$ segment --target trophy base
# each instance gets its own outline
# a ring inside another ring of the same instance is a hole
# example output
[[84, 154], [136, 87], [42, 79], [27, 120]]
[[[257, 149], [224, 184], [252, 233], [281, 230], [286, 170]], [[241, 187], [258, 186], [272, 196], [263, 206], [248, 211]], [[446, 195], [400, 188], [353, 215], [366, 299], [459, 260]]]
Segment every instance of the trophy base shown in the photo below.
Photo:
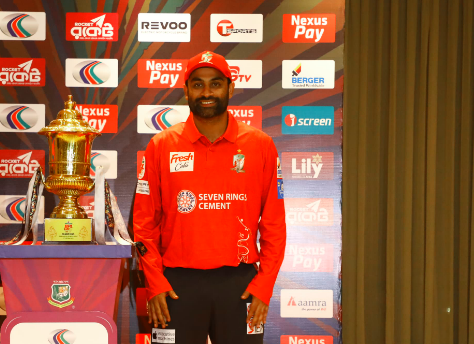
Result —
[[51, 212], [50, 218], [59, 219], [88, 219], [88, 215], [87, 214], [83, 208], [79, 206], [75, 207], [63, 207], [59, 205], [54, 208], [52, 214]]
[[93, 219], [74, 219], [52, 218], [46, 218], [44, 222], [44, 244], [47, 245], [51, 244], [64, 245], [92, 244], [93, 236]]
[[59, 195], [60, 202], [53, 210], [49, 218], [62, 219], [88, 219], [88, 216], [84, 209], [79, 205], [78, 200], [78, 195]]

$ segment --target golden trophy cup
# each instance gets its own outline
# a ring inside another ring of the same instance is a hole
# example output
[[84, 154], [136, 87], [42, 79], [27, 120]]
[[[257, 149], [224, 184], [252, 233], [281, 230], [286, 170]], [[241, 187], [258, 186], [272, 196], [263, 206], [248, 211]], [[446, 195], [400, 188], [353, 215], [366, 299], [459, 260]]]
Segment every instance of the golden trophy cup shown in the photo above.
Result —
[[99, 131], [90, 126], [82, 117], [81, 113], [75, 109], [76, 103], [70, 94], [65, 104], [65, 108], [58, 113], [57, 118], [48, 125], [40, 130], [39, 134], [47, 137], [49, 146], [49, 175], [45, 182], [45, 189], [59, 196], [60, 201], [51, 214], [49, 219], [45, 219], [45, 241], [67, 243], [90, 242], [92, 238], [92, 221], [78, 202], [78, 197], [94, 190], [94, 181], [90, 178], [91, 156], [92, 142], [97, 136], [101, 135]]

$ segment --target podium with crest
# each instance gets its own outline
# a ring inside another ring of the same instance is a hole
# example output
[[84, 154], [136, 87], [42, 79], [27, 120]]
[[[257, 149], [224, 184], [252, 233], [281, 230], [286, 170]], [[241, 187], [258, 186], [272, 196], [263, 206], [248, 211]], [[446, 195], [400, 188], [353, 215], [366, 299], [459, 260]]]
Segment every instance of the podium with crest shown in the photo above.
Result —
[[[90, 174], [92, 141], [101, 134], [84, 121], [80, 112], [75, 109], [76, 104], [70, 95], [55, 119], [38, 133], [47, 137], [49, 146], [49, 175], [45, 181], [41, 168], [37, 169], [30, 181], [25, 199], [22, 228], [16, 237], [0, 246], [0, 273], [2, 277], [7, 313], [7, 318], [1, 329], [2, 344], [28, 344], [32, 343], [71, 344], [76, 343], [101, 344], [117, 344], [117, 330], [114, 320], [121, 282], [121, 268], [127, 258], [131, 258], [131, 249], [133, 244], [113, 193], [105, 179], [103, 166], [98, 167], [93, 181]], [[45, 220], [44, 245], [37, 245], [38, 235], [38, 217], [43, 188], [59, 196], [59, 203]], [[95, 189], [95, 209], [93, 220], [78, 203], [78, 197]], [[30, 231], [33, 235], [33, 245], [21, 245], [29, 237]]]
[[40, 342], [53, 344], [64, 343], [117, 344], [117, 329], [114, 321], [117, 309], [122, 267], [125, 258], [131, 258], [131, 246], [121, 245], [61, 245], [53, 246], [35, 245], [33, 246], [0, 246], [0, 273], [2, 277], [7, 311], [7, 317], [2, 326], [1, 333], [2, 344], [26, 344]]

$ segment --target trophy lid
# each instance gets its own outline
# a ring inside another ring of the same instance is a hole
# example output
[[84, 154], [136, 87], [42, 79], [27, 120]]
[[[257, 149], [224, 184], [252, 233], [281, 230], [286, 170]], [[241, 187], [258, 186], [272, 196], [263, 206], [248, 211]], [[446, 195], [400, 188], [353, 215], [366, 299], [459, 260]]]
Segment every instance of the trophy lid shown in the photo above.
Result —
[[83, 119], [81, 112], [75, 109], [76, 103], [73, 99], [72, 95], [68, 95], [68, 100], [64, 102], [65, 108], [59, 112], [55, 120], [51, 121], [49, 125], [41, 129], [38, 133], [42, 135], [48, 135], [48, 133], [61, 132], [74, 132], [86, 134], [92, 134], [98, 136], [102, 135], [98, 130], [92, 127], [85, 121]]

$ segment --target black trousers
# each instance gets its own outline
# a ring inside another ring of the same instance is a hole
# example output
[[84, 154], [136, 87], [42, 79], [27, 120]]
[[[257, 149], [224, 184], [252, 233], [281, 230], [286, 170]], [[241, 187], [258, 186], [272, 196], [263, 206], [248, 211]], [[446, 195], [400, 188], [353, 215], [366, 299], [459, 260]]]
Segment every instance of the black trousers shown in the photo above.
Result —
[[246, 300], [242, 300], [241, 296], [256, 274], [255, 266], [247, 264], [241, 264], [237, 267], [222, 267], [217, 269], [203, 270], [180, 268], [166, 268], [164, 274], [179, 297], [178, 301], [167, 297], [171, 321], [165, 331], [158, 329], [154, 329], [158, 334], [152, 337], [152, 343], [201, 344], [205, 344], [208, 336], [213, 344], [263, 344], [263, 331], [262, 326], [259, 333], [248, 334], [246, 321], [247, 313], [247, 306], [252, 302], [252, 295]]

